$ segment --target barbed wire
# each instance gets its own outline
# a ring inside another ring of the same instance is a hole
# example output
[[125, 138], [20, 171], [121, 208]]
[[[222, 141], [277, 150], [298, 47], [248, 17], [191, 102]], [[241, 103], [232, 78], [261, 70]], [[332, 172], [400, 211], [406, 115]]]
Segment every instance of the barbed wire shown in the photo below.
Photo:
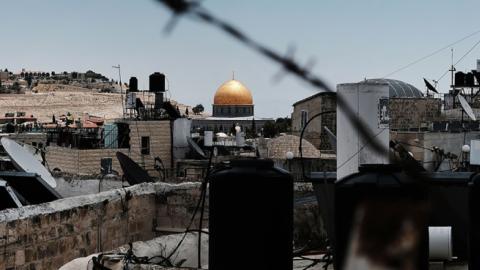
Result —
[[[162, 4], [170, 10], [174, 16], [166, 26], [166, 31], [171, 31], [180, 16], [188, 16], [217, 28], [234, 39], [281, 66], [286, 72], [291, 74], [302, 80], [317, 89], [327, 92], [334, 92], [323, 79], [313, 73], [308, 68], [312, 65], [303, 66], [294, 60], [292, 55], [283, 56], [279, 53], [261, 43], [256, 41], [233, 25], [216, 17], [201, 6], [199, 1], [179, 0], [155, 0]], [[345, 114], [354, 127], [357, 128], [360, 134], [365, 140], [369, 141], [370, 145], [375, 152], [382, 154], [386, 154], [389, 150], [376, 140], [373, 140], [374, 134], [358, 116], [356, 112], [352, 109], [341, 95], [337, 95], [337, 105]]]

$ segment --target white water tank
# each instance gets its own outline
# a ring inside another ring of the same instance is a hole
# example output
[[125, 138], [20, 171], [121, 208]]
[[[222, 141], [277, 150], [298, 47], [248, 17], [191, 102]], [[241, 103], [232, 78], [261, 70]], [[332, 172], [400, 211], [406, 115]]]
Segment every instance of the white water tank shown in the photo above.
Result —
[[213, 144], [213, 131], [205, 131], [204, 134], [204, 146], [207, 147], [211, 147]]
[[[389, 91], [389, 87], [387, 83], [375, 82], [362, 82], [356, 83], [341, 84], [337, 85], [337, 94], [338, 98], [343, 98], [347, 104], [363, 122], [365, 127], [370, 130], [374, 140], [381, 144], [387, 150], [389, 146], [389, 111], [388, 107]], [[337, 180], [354, 173], [358, 172], [358, 167], [363, 164], [389, 164], [388, 152], [381, 154], [376, 152], [362, 136], [349, 118], [337, 102]]]

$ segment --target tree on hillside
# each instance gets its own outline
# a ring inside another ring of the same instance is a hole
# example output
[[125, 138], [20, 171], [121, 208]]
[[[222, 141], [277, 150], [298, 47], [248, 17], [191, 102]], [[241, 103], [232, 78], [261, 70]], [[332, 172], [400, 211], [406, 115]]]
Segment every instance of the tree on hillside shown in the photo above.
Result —
[[10, 88], [10, 90], [11, 90], [16, 93], [20, 93], [19, 92], [21, 88], [20, 89], [20, 85], [16, 80]]
[[247, 128], [247, 136], [251, 138], [255, 138], [257, 137], [256, 130], [256, 123], [254, 118], [252, 116], [252, 121], [251, 126], [248, 130]]
[[267, 138], [274, 138], [277, 133], [276, 126], [274, 121], [269, 121], [265, 123], [263, 127], [263, 136]]
[[275, 122], [276, 129], [278, 133], [283, 133], [290, 132], [291, 130], [291, 118], [286, 117], [284, 118], [277, 118]]
[[197, 104], [196, 106], [192, 108], [193, 113], [197, 115], [203, 112], [204, 110], [204, 108], [202, 104]]
[[30, 74], [27, 78], [26, 76], [26, 80], [29, 88], [33, 87], [32, 86], [32, 77]]

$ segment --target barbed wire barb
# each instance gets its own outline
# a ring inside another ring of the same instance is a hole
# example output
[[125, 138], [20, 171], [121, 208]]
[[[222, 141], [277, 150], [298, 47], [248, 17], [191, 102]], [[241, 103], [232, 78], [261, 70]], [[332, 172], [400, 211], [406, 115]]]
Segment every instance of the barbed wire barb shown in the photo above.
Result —
[[[231, 24], [218, 18], [211, 14], [205, 9], [201, 7], [198, 1], [193, 2], [185, 0], [156, 0], [171, 10], [174, 16], [183, 16], [188, 15], [193, 18], [197, 19], [218, 28], [241, 43], [280, 65], [286, 72], [294, 75], [298, 78], [306, 82], [315, 88], [328, 92], [335, 92], [322, 79], [311, 72], [307, 66], [303, 67], [295, 61], [287, 56], [283, 56], [259, 42], [255, 41], [246, 34]], [[378, 153], [384, 155], [388, 153], [388, 149], [376, 140], [372, 140], [374, 135], [364, 122], [360, 119], [355, 111], [349, 106], [342, 96], [337, 95], [337, 105], [343, 111], [354, 126], [365, 140], [370, 142], [372, 149]]]

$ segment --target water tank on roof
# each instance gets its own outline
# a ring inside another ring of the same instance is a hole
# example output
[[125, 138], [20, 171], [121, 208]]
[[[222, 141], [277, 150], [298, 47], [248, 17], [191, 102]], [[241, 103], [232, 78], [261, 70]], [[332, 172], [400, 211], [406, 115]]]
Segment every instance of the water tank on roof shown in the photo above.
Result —
[[466, 73], [465, 78], [465, 82], [466, 86], [471, 87], [475, 86], [474, 85], [474, 77], [473, 73], [469, 72], [470, 73]]
[[454, 85], [457, 86], [465, 86], [465, 73], [464, 73], [460, 71], [461, 72], [456, 72], [455, 74]]
[[165, 75], [161, 73], [157, 72], [155, 72], [149, 76], [149, 91], [152, 92], [165, 92]]
[[137, 92], [138, 90], [138, 81], [136, 77], [131, 77], [129, 81], [129, 91], [132, 92]]
[[233, 160], [222, 168], [216, 169], [209, 178], [210, 183], [209, 190], [209, 270], [244, 270], [246, 265], [231, 259], [233, 254], [245, 254], [248, 258], [248, 264], [254, 266], [254, 269], [277, 270], [292, 270], [293, 212], [293, 179], [289, 172], [274, 167], [273, 160], [256, 160]]

